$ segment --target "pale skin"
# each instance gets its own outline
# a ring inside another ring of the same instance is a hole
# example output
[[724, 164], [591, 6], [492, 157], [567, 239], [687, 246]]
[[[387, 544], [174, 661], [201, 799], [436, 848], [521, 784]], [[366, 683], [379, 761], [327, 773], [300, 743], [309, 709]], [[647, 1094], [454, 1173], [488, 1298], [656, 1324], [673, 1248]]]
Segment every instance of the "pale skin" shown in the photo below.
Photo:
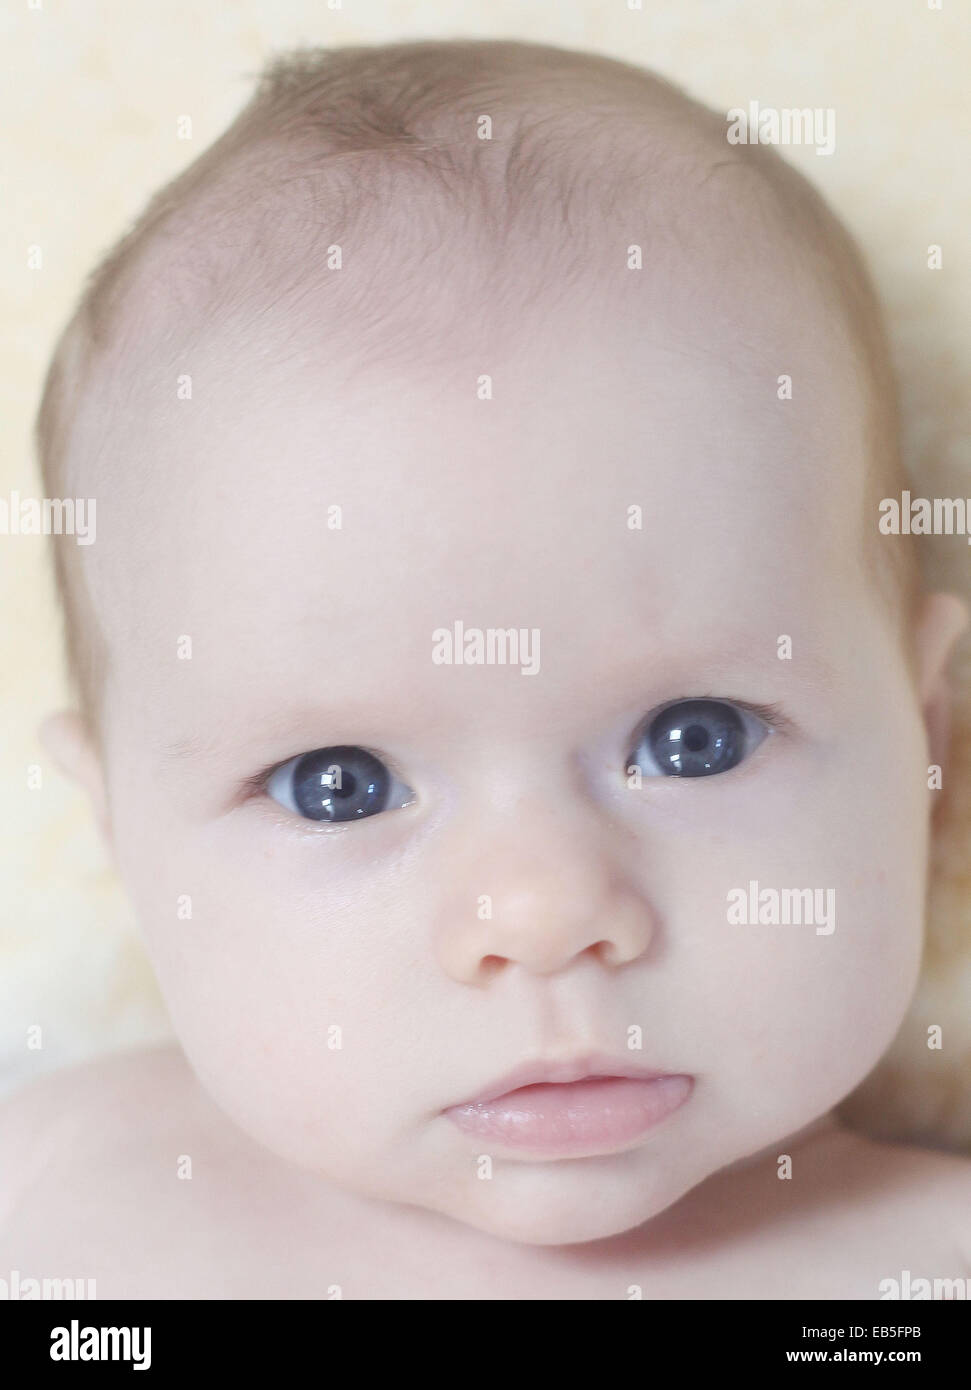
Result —
[[[793, 1179], [779, 1181], [776, 1150], [704, 1182], [658, 1217], [623, 1236], [561, 1247], [515, 1244], [418, 1208], [368, 1202], [268, 1157], [221, 1114], [194, 1079], [180, 1051], [171, 1047], [66, 1071], [32, 1088], [5, 1108], [5, 1156], [18, 1143], [13, 1169], [18, 1201], [2, 1232], [3, 1270], [97, 1280], [97, 1298], [591, 1299], [879, 1299], [880, 1282], [907, 1269], [928, 1277], [965, 1278], [971, 1274], [967, 1221], [968, 1165], [957, 1157], [868, 1141], [825, 1118], [801, 1139], [779, 1148], [793, 1157]], [[177, 1159], [188, 1152], [194, 1161], [191, 1181], [176, 1177]]]
[[[577, 290], [505, 327], [457, 313], [441, 358], [360, 367], [304, 324], [279, 373], [269, 367], [283, 316], [262, 321], [259, 339], [215, 334], [194, 350], [199, 408], [160, 400], [146, 363], [130, 362], [137, 432], [117, 442], [132, 471], [111, 481], [134, 524], [102, 525], [90, 577], [112, 652], [101, 762], [70, 712], [47, 722], [50, 753], [86, 785], [133, 903], [183, 1049], [100, 1064], [42, 1085], [7, 1105], [1, 1143], [8, 1180], [1, 1266], [98, 1278], [99, 1296], [280, 1296], [544, 1298], [702, 1297], [878, 1297], [879, 1282], [907, 1268], [943, 1278], [969, 1275], [971, 1167], [964, 1159], [874, 1143], [839, 1129], [831, 1111], [874, 1067], [896, 1033], [918, 977], [930, 815], [927, 764], [945, 761], [948, 659], [966, 616], [957, 599], [929, 595], [917, 614], [917, 686], [909, 678], [899, 629], [863, 560], [860, 386], [835, 324], [812, 291], [758, 258], [726, 286], [723, 268], [633, 281], [609, 298]], [[587, 1158], [534, 1160], [494, 1150], [492, 1177], [476, 1177], [482, 1145], [441, 1114], [526, 1059], [624, 1052], [635, 1027], [644, 1065], [695, 1078], [689, 1101], [635, 1143]], [[776, 708], [777, 725], [738, 767], [712, 778], [626, 777], [638, 730], [650, 710], [690, 696]], [[308, 823], [244, 783], [264, 769], [318, 748], [351, 744], [379, 751], [414, 795], [409, 805], [336, 830]], [[836, 890], [837, 930], [726, 923], [726, 893], [749, 882]], [[432, 631], [454, 623], [540, 630], [542, 669], [433, 664]], [[775, 394], [783, 370], [799, 385], [785, 404]], [[192, 660], [175, 659], [178, 635], [192, 635]], [[475, 394], [481, 372], [494, 378], [490, 401]], [[192, 1180], [177, 1178], [179, 1155], [192, 1157]]]

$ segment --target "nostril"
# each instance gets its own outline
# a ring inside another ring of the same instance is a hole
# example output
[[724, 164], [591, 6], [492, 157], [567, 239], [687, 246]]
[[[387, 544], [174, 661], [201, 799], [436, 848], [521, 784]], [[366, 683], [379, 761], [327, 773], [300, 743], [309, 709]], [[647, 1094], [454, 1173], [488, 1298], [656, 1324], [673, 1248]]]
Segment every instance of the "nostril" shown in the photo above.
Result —
[[583, 954], [588, 954], [599, 963], [605, 967], [614, 968], [625, 965], [642, 955], [643, 947], [639, 945], [632, 949], [627, 947], [622, 939], [612, 939], [606, 938], [592, 944]]
[[480, 963], [480, 974], [487, 979], [494, 977], [502, 968], [505, 963], [504, 958], [497, 955], [492, 954], [483, 957]]
[[609, 965], [620, 963], [620, 956], [616, 944], [607, 939], [603, 939], [590, 945], [582, 954], [589, 954], [601, 963]]

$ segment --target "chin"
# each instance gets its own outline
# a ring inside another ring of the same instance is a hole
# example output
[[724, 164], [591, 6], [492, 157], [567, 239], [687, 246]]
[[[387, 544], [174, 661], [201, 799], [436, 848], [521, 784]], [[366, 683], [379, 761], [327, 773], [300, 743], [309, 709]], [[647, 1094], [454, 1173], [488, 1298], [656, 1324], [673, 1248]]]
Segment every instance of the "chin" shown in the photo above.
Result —
[[545, 1165], [542, 1171], [534, 1171], [525, 1182], [514, 1181], [518, 1191], [503, 1191], [500, 1185], [507, 1173], [499, 1173], [482, 1187], [493, 1189], [474, 1204], [458, 1208], [440, 1208], [446, 1215], [503, 1240], [534, 1246], [564, 1246], [594, 1242], [618, 1236], [636, 1229], [673, 1205], [693, 1184], [646, 1185], [634, 1177], [608, 1174], [600, 1167], [580, 1182], [573, 1174], [568, 1182], [558, 1183]]

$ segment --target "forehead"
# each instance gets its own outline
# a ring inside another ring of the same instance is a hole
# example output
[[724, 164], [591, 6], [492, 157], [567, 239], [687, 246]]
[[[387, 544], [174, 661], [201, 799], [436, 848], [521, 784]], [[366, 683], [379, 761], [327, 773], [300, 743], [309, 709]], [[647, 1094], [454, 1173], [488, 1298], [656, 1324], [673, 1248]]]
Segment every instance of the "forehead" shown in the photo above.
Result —
[[753, 296], [742, 283], [729, 295], [716, 275], [674, 293], [654, 283], [603, 303], [589, 300], [480, 337], [473, 322], [454, 329], [447, 354], [349, 366], [340, 352], [310, 338], [288, 355], [269, 351], [265, 342], [214, 339], [198, 351], [191, 401], [146, 399], [143, 437], [127, 439], [125, 477], [105, 481], [92, 586], [107, 635], [117, 688], [150, 679], [160, 718], [179, 719], [178, 691], [188, 688], [175, 649], [181, 635], [193, 639], [193, 684], [239, 703], [279, 700], [282, 688], [379, 701], [410, 682], [417, 699], [441, 688], [429, 656], [433, 629], [452, 625], [539, 628], [545, 663], [564, 678], [623, 658], [632, 646], [671, 662], [687, 647], [758, 645], [839, 607], [860, 558], [864, 428], [859, 383], [836, 324], [791, 286]]

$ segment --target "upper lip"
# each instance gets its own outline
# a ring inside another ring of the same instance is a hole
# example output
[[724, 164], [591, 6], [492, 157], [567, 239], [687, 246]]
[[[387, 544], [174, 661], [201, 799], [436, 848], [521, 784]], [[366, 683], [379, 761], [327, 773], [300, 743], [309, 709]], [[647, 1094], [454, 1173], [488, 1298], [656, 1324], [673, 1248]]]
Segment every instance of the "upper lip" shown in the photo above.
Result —
[[466, 1106], [484, 1104], [523, 1087], [540, 1084], [567, 1084], [587, 1079], [612, 1077], [645, 1080], [651, 1080], [670, 1073], [632, 1063], [626, 1058], [611, 1057], [603, 1054], [593, 1054], [571, 1059], [540, 1059], [523, 1063], [492, 1083], [472, 1098], [459, 1104]]

